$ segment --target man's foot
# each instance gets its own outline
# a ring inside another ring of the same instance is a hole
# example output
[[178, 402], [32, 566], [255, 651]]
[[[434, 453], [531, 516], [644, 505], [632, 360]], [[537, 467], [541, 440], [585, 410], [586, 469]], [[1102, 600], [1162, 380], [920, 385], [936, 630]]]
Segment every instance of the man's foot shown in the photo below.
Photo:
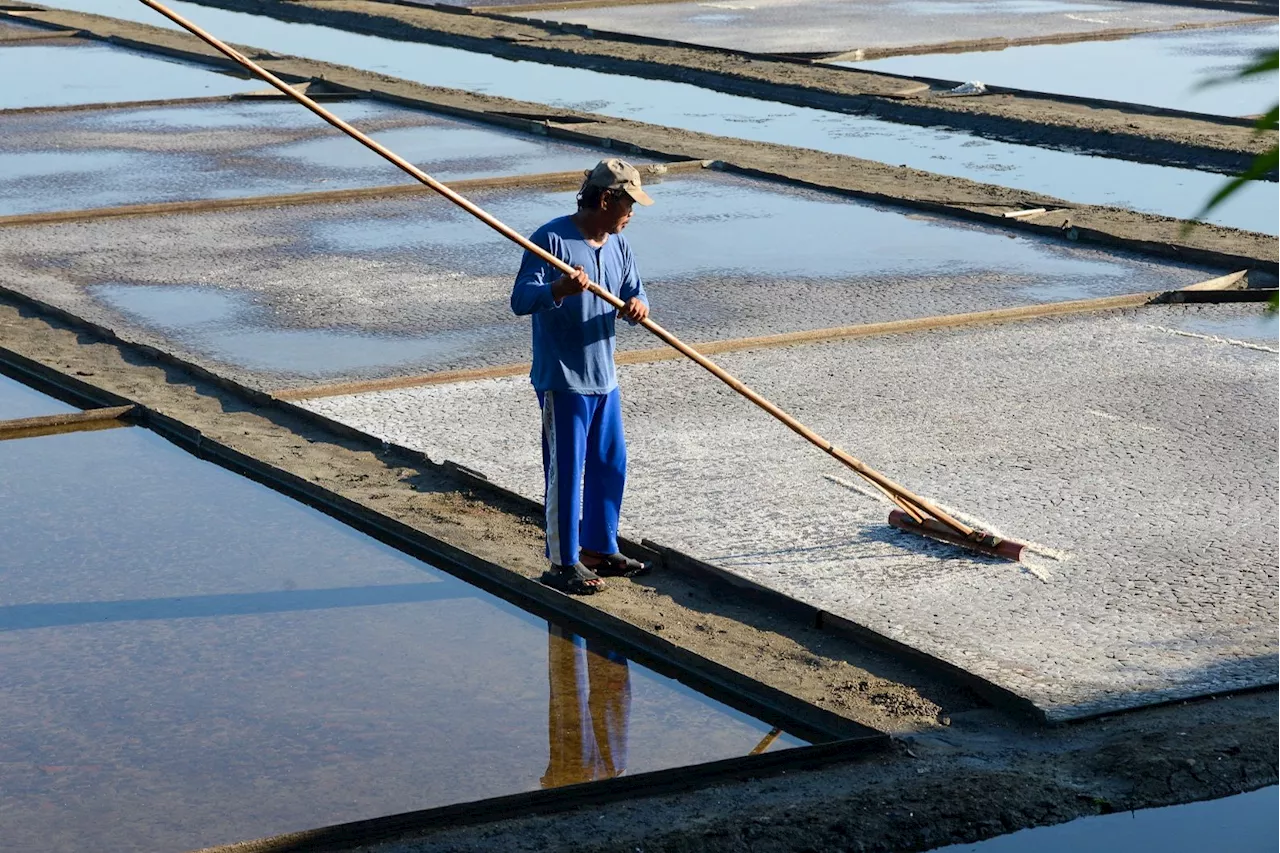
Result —
[[632, 559], [619, 552], [608, 555], [583, 549], [580, 558], [582, 564], [600, 576], [607, 577], [634, 577], [649, 573], [652, 569], [651, 564]]
[[541, 576], [540, 581], [544, 584], [565, 593], [575, 595], [592, 595], [604, 588], [604, 583], [601, 577], [581, 562], [569, 566], [553, 565]]

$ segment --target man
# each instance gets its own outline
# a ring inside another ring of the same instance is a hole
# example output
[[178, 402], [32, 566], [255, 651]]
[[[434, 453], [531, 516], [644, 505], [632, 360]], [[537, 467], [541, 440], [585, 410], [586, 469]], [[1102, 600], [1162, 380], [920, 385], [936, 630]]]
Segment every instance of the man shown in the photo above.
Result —
[[600, 162], [587, 176], [579, 192], [577, 213], [550, 221], [532, 234], [530, 240], [573, 267], [573, 275], [564, 275], [541, 259], [526, 251], [511, 296], [511, 309], [518, 315], [532, 315], [533, 359], [531, 380], [542, 408], [547, 555], [552, 564], [541, 581], [570, 594], [592, 594], [603, 588], [602, 576], [635, 576], [649, 567], [618, 552], [618, 520], [625, 482], [626, 454], [614, 361], [616, 309], [586, 289], [592, 280], [626, 303], [620, 314], [633, 325], [649, 316], [648, 302], [629, 244], [621, 233], [632, 216], [633, 204], [650, 205], [653, 201], [642, 188], [638, 169], [615, 157]]

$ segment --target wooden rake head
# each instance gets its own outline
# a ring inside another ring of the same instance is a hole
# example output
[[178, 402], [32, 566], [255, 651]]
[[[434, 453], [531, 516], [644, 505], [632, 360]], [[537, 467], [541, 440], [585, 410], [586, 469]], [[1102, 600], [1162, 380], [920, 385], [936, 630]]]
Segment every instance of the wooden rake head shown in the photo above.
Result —
[[894, 527], [904, 531], [961, 547], [988, 556], [1020, 562], [1023, 553], [1027, 546], [1023, 543], [1001, 538], [987, 532], [974, 529], [970, 534], [965, 535], [933, 518], [925, 517], [918, 521], [903, 511], [894, 509], [890, 514], [889, 523]]

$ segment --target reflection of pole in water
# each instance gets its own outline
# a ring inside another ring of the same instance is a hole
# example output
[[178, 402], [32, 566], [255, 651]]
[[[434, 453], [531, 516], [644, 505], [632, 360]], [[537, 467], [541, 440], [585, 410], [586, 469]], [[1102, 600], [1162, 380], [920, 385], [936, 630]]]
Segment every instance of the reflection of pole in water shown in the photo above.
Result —
[[757, 746], [753, 748], [749, 754], [754, 755], [760, 754], [766, 751], [780, 735], [782, 730], [776, 727], [767, 733]]
[[549, 741], [549, 765], [540, 783], [545, 788], [615, 777], [626, 772], [628, 731], [631, 694], [628, 663], [625, 658], [548, 622], [549, 640], [548, 651], [549, 703], [548, 729]]

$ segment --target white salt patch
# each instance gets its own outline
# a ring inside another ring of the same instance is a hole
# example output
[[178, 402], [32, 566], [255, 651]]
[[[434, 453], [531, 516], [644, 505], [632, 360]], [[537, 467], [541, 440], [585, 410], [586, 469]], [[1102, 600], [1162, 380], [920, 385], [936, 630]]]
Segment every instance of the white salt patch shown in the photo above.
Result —
[[1143, 326], [1143, 327], [1171, 334], [1236, 346], [1248, 349], [1272, 353], [1280, 353], [1280, 349], [1274, 348], [1251, 342], [1169, 328], [1156, 325]]

